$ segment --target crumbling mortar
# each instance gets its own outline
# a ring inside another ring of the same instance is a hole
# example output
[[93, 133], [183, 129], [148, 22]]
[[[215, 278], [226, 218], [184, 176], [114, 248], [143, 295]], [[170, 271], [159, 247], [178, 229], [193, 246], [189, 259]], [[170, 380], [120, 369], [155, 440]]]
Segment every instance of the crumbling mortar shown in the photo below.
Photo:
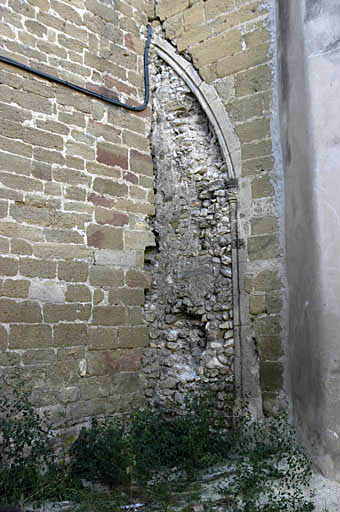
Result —
[[234, 349], [231, 276], [231, 229], [229, 216], [228, 193], [225, 186], [226, 175], [224, 163], [219, 152], [216, 139], [201, 108], [189, 89], [174, 72], [163, 62], [156, 60], [154, 64], [154, 113], [151, 140], [156, 171], [155, 184], [156, 216], [153, 220], [153, 228], [158, 246], [146, 254], [146, 265], [153, 277], [154, 284], [146, 296], [145, 317], [150, 329], [151, 346], [145, 350], [142, 366], [146, 395], [149, 400], [178, 406], [184, 403], [185, 391], [205, 383], [219, 390], [219, 407], [224, 407], [232, 390]]

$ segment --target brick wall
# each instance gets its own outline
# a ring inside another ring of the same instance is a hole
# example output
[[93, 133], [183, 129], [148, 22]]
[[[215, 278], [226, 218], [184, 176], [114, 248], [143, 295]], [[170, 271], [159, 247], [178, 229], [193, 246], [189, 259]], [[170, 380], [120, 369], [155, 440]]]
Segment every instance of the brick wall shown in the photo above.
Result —
[[[0, 71], [0, 254], [0, 371], [5, 374], [17, 368], [33, 388], [33, 398], [39, 407], [49, 407], [54, 422], [80, 423], [90, 415], [119, 410], [139, 400], [141, 394], [138, 373], [142, 348], [149, 342], [142, 320], [141, 308], [149, 279], [143, 270], [145, 246], [153, 245], [153, 236], [145, 220], [153, 211], [153, 166], [149, 148], [150, 108], [140, 113], [129, 112], [44, 80], [6, 64], [0, 64]], [[1, 55], [112, 97], [135, 104], [144, 102], [143, 57], [147, 19], [145, 1], [127, 0], [1, 0]]]
[[[273, 87], [272, 68], [274, 57], [270, 52], [271, 38], [270, 24], [274, 7], [271, 2], [256, 1], [238, 0], [157, 0], [155, 11], [155, 25], [160, 23], [165, 37], [191, 62], [205, 82], [214, 86], [225, 106], [241, 145], [241, 168], [238, 176], [239, 188], [239, 224], [240, 236], [245, 245], [245, 259], [242, 264], [241, 288], [243, 315], [246, 320], [248, 332], [245, 342], [253, 345], [254, 354], [259, 364], [259, 377], [265, 409], [272, 409], [283, 386], [283, 366], [282, 349], [283, 331], [281, 326], [283, 285], [282, 280], [282, 248], [280, 242], [280, 227], [277, 188], [275, 184], [279, 169], [274, 163], [271, 124], [273, 117]], [[249, 373], [257, 371], [254, 367], [244, 369]]]

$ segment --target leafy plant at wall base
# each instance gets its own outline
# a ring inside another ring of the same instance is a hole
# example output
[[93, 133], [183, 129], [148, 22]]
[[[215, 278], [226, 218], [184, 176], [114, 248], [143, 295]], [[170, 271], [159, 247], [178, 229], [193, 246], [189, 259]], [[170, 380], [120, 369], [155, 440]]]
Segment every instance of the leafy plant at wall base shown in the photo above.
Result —
[[[230, 423], [228, 418], [215, 411], [215, 397], [207, 392], [188, 400], [183, 409], [177, 412], [152, 407], [135, 411], [123, 421], [110, 417], [101, 421], [93, 420], [89, 429], [83, 429], [69, 451], [65, 446], [64, 457], [57, 458], [53, 450], [53, 437], [48, 417], [39, 415], [30, 401], [30, 394], [21, 381], [3, 381], [0, 402], [0, 492], [1, 502], [42, 502], [46, 499], [54, 501], [66, 499], [81, 504], [79, 511], [114, 510], [113, 501], [119, 503], [120, 489], [123, 488], [128, 503], [133, 503], [133, 494], [140, 491], [135, 484], [142, 483], [144, 496], [152, 503], [156, 503], [166, 511], [172, 508], [176, 496], [188, 490], [188, 480], [195, 480], [195, 504], [201, 502], [196, 486], [202, 472], [215, 462], [222, 462], [228, 469], [228, 484], [219, 490], [224, 496], [223, 510], [230, 512], [308, 512], [315, 510], [312, 502], [304, 497], [302, 490], [308, 483], [311, 472], [310, 464], [295, 443], [294, 432], [283, 415], [262, 422], [253, 422], [246, 410]], [[106, 485], [107, 489], [97, 493], [94, 488], [84, 489], [81, 479]], [[204, 510], [213, 510], [215, 505], [205, 506]], [[189, 511], [191, 504], [184, 507]]]
[[22, 493], [30, 493], [34, 489], [40, 486], [43, 478], [41, 468], [46, 468], [51, 461], [52, 453], [52, 431], [46, 416], [42, 416], [37, 413], [29, 399], [30, 395], [29, 391], [25, 390], [24, 382], [16, 379], [15, 383], [9, 379], [3, 378], [1, 384], [2, 391], [0, 398], [0, 495], [14, 499], [18, 499]]
[[311, 465], [301, 449], [296, 444], [293, 430], [284, 415], [268, 419], [265, 423], [248, 421], [244, 423], [240, 437], [234, 448], [234, 454], [233, 461], [235, 468], [230, 486], [224, 492], [231, 500], [233, 512], [307, 512], [315, 510], [312, 502], [304, 496], [303, 489], [308, 487], [311, 474]]
[[126, 469], [129, 463], [123, 424], [117, 419], [107, 419], [100, 423], [94, 419], [90, 428], [87, 430], [83, 427], [77, 440], [71, 448], [70, 453], [72, 460], [72, 473], [74, 476], [96, 482], [101, 482], [112, 487], [127, 481], [127, 473]]

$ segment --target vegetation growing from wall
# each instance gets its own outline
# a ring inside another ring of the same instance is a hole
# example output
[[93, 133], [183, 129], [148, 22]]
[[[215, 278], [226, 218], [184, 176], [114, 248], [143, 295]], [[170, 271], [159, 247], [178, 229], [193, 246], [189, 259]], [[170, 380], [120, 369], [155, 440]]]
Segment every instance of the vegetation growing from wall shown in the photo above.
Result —
[[[117, 510], [124, 503], [146, 502], [156, 510], [171, 510], [185, 494], [185, 505], [180, 509], [191, 510], [194, 503], [202, 503], [202, 510], [214, 510], [222, 506], [223, 510], [240, 512], [309, 511], [314, 510], [312, 502], [304, 497], [303, 490], [308, 484], [310, 465], [301, 450], [296, 446], [292, 430], [283, 417], [272, 418], [266, 423], [252, 421], [247, 413], [234, 417], [232, 426], [226, 427], [225, 417], [216, 412], [214, 395], [208, 394], [187, 401], [186, 405], [180, 413], [171, 415], [164, 409], [135, 410], [128, 418], [107, 418], [93, 421], [90, 428], [83, 429], [71, 448], [56, 455], [53, 449], [53, 433], [46, 418], [41, 418], [30, 403], [28, 391], [19, 383], [9, 391], [10, 399], [2, 399], [0, 405], [0, 463], [0, 492], [3, 503], [19, 503], [70, 500], [70, 510], [90, 511]], [[224, 477], [218, 484], [218, 499], [210, 502], [202, 496], [201, 484], [208, 468], [213, 468], [212, 473], [222, 466]]]

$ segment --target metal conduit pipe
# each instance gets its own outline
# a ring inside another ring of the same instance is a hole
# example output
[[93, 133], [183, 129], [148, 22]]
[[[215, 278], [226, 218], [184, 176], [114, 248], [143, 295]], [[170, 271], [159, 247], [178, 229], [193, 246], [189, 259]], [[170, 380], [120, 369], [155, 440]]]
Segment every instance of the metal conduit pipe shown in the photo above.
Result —
[[111, 104], [124, 108], [128, 110], [138, 112], [146, 109], [149, 99], [149, 84], [148, 61], [152, 31], [150, 24], [147, 27], [147, 39], [144, 52], [144, 75], [145, 95], [143, 104], [138, 106], [134, 106], [121, 102], [120, 101], [95, 92], [59, 78], [55, 76], [45, 73], [25, 65], [13, 59], [2, 56], [0, 56], [0, 61], [14, 66], [21, 69], [29, 72], [53, 82], [60, 84], [82, 93], [96, 98]]

